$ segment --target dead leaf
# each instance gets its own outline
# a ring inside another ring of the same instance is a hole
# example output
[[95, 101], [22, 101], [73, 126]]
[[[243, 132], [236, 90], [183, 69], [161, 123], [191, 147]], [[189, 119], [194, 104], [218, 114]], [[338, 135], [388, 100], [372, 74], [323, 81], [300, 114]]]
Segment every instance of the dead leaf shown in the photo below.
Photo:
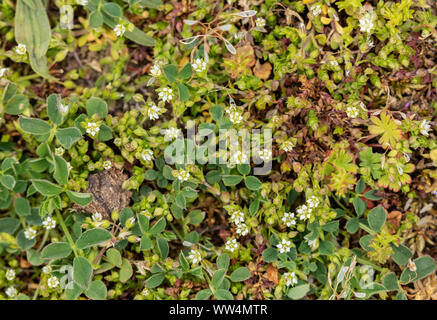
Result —
[[268, 62], [261, 64], [257, 61], [255, 66], [253, 70], [254, 74], [258, 77], [263, 80], [267, 80], [270, 76], [270, 75], [272, 68], [271, 64]]
[[266, 276], [268, 280], [272, 282], [276, 285], [279, 284], [278, 276], [278, 272], [277, 268], [270, 264], [269, 264], [267, 268], [266, 269]]
[[22, 257], [20, 259], [20, 267], [24, 269], [27, 269], [31, 267], [32, 266], [27, 260]]

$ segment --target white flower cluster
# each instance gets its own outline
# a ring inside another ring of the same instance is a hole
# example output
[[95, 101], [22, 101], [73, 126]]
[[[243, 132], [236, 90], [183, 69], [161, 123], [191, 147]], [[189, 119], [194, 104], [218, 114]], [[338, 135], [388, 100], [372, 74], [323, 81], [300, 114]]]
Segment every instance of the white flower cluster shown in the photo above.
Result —
[[183, 169], [179, 169], [179, 171], [175, 174], [176, 178], [182, 182], [187, 181], [190, 177], [190, 176], [189, 172]]
[[147, 110], [147, 114], [150, 120], [155, 120], [159, 119], [160, 114], [161, 110], [155, 103], [151, 103], [148, 108]]
[[228, 252], [233, 252], [237, 250], [238, 250], [239, 245], [236, 239], [229, 239], [225, 244], [225, 250], [230, 251]]
[[97, 223], [100, 223], [102, 220], [102, 214], [98, 212], [95, 212], [92, 216], [92, 220]]
[[305, 204], [301, 206], [296, 209], [297, 215], [298, 216], [300, 220], [305, 220], [310, 218], [314, 209], [316, 209], [320, 204], [320, 199], [314, 196], [312, 196], [307, 200], [306, 204]]
[[24, 234], [25, 238], [29, 240], [33, 240], [36, 236], [37, 232], [34, 228], [30, 227], [28, 227], [24, 232]]
[[126, 28], [124, 25], [120, 24], [119, 24], [115, 26], [113, 30], [118, 37], [123, 36], [124, 32], [125, 34]]
[[43, 222], [43, 226], [47, 229], [45, 230], [50, 230], [55, 228], [56, 226], [56, 222], [51, 216], [47, 216], [44, 220]]
[[42, 268], [42, 273], [47, 274], [49, 274], [52, 270], [50, 265], [47, 265]]
[[346, 112], [348, 116], [348, 117], [352, 118], [356, 118], [359, 114], [359, 110], [354, 106], [347, 106], [346, 111]]
[[315, 17], [316, 17], [321, 14], [322, 9], [322, 5], [320, 4], [317, 4], [313, 5], [310, 9], [311, 14]]
[[194, 264], [199, 264], [202, 259], [202, 257], [200, 251], [193, 249], [190, 251], [190, 255], [188, 257], [189, 260], [191, 260], [191, 263]]
[[26, 53], [26, 46], [23, 44], [18, 44], [18, 45], [15, 49], [16, 53], [20, 55], [25, 55]]
[[264, 150], [260, 150], [258, 154], [261, 159], [265, 162], [271, 161], [272, 159], [272, 150], [270, 149], [262, 149]]
[[238, 124], [242, 122], [243, 120], [243, 118], [241, 112], [239, 112], [235, 106], [231, 106], [227, 108], [225, 112], [229, 115], [229, 117], [230, 121], [234, 124]]
[[165, 87], [161, 89], [156, 90], [158, 91], [158, 95], [161, 101], [165, 102], [173, 100], [173, 89], [166, 87]]
[[99, 133], [100, 129], [99, 125], [97, 123], [93, 122], [88, 122], [85, 129], [86, 129], [86, 133], [90, 134], [93, 138], [94, 137]]
[[76, 0], [77, 4], [84, 6], [86, 6], [88, 4], [88, 0]]
[[288, 152], [292, 151], [294, 146], [293, 142], [289, 141], [285, 141], [281, 144], [280, 149], [281, 149], [286, 152]]
[[283, 276], [286, 282], [286, 286], [288, 286], [292, 285], [297, 284], [298, 281], [294, 271], [290, 273], [287, 272], [286, 274], [285, 272]]
[[175, 139], [179, 136], [180, 132], [180, 130], [176, 128], [172, 127], [170, 128], [165, 130], [164, 133], [164, 140], [167, 141], [171, 141]]
[[60, 156], [60, 157], [64, 154], [65, 150], [61, 147], [59, 147], [55, 149], [55, 155]]
[[59, 281], [57, 277], [53, 276], [48, 279], [47, 283], [50, 288], [55, 288], [59, 285]]
[[369, 12], [367, 12], [367, 13], [363, 15], [359, 21], [360, 26], [360, 30], [363, 32], [370, 33], [374, 27], [373, 19], [373, 15]]
[[141, 154], [141, 158], [145, 161], [151, 161], [153, 158], [153, 151], [149, 149], [145, 149]]
[[265, 27], [266, 23], [265, 19], [264, 19], [260, 17], [258, 17], [255, 21], [255, 23], [256, 27], [261, 28]]
[[230, 164], [245, 164], [249, 163], [248, 156], [240, 151], [241, 150], [238, 150], [233, 153], [232, 154], [230, 158]]
[[199, 73], [205, 71], [207, 68], [207, 62], [202, 59], [198, 58], [192, 63], [192, 67], [194, 70], [195, 71]]
[[8, 287], [5, 291], [6, 295], [10, 298], [14, 298], [16, 297], [18, 293], [16, 289], [15, 288], [11, 286], [12, 287]]
[[420, 123], [419, 130], [420, 128], [420, 133], [425, 136], [428, 136], [431, 129], [429, 122], [425, 119]]
[[160, 62], [155, 62], [151, 68], [150, 70], [150, 74], [154, 77], [157, 77], [161, 75], [162, 73], [161, 67], [162, 67]]
[[234, 210], [230, 213], [231, 217], [230, 216], [230, 221], [236, 225], [236, 233], [241, 236], [245, 236], [248, 234], [249, 230], [248, 226], [244, 223], [245, 221], [244, 216], [244, 212], [238, 209]]
[[296, 224], [295, 216], [294, 213], [286, 213], [288, 212], [284, 213], [284, 218], [283, 216], [282, 220], [287, 226], [288, 227], [295, 226]]
[[5, 275], [7, 280], [9, 281], [13, 281], [15, 278], [16, 274], [14, 270], [13, 269], [9, 269], [6, 271], [6, 275]]
[[292, 245], [291, 241], [284, 239], [278, 244], [277, 243], [277, 248], [278, 248], [280, 253], [285, 253], [289, 252], [292, 246]]
[[108, 170], [112, 168], [112, 162], [109, 160], [105, 160], [103, 163], [103, 168], [106, 170]]
[[69, 109], [69, 105], [67, 104], [63, 105], [65, 104], [60, 103], [59, 107], [59, 111], [64, 115], [68, 113]]

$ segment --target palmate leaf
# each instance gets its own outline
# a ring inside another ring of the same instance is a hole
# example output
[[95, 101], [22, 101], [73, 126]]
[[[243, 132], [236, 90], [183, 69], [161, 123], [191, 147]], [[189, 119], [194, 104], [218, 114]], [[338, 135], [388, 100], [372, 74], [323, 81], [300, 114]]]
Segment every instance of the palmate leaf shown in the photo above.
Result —
[[398, 127], [398, 125], [384, 112], [380, 114], [380, 118], [373, 116], [371, 118], [373, 125], [370, 125], [369, 128], [370, 133], [376, 135], [381, 135], [379, 142], [381, 144], [386, 148], [388, 143], [393, 148], [399, 140], [400, 142], [402, 131]]

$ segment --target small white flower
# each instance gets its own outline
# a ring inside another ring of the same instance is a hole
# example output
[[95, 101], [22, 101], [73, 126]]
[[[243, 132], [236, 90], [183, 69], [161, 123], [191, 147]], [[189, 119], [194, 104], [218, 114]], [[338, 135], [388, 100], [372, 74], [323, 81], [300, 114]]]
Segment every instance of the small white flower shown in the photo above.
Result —
[[179, 170], [176, 174], [176, 178], [182, 182], [186, 181], [188, 180], [190, 176], [189, 172], [184, 170], [185, 169], [179, 169]]
[[272, 150], [270, 149], [264, 149], [259, 151], [259, 157], [265, 162], [267, 162], [272, 160]]
[[315, 17], [319, 15], [320, 15], [320, 14], [322, 10], [322, 5], [320, 4], [316, 4], [314, 5], [310, 8], [311, 14]]
[[146, 296], [150, 294], [150, 290], [148, 288], [144, 288], [141, 293], [142, 296]]
[[170, 128], [165, 130], [164, 133], [164, 140], [167, 141], [171, 141], [177, 138], [180, 134], [180, 130], [176, 128], [172, 127]]
[[226, 112], [229, 116], [230, 121], [234, 124], [238, 124], [242, 122], [243, 120], [242, 114], [234, 107], [231, 106], [226, 109]]
[[110, 160], [107, 160], [103, 162], [103, 168], [106, 170], [108, 170], [112, 168], [112, 164]]
[[354, 106], [349, 106], [346, 108], [346, 112], [348, 116], [348, 117], [352, 118], [356, 118], [359, 114], [359, 113], [358, 109]]
[[64, 153], [65, 150], [61, 147], [59, 147], [55, 149], [55, 155], [59, 156], [61, 157]]
[[228, 239], [225, 245], [225, 250], [232, 252], [238, 250], [239, 245], [236, 239]]
[[255, 21], [256, 27], [261, 28], [263, 28], [266, 24], [266, 23], [265, 19], [264, 19], [260, 17], [258, 17]]
[[151, 103], [148, 108], [147, 111], [148, 116], [150, 120], [155, 120], [159, 119], [161, 109], [155, 104], [153, 103]]
[[190, 259], [192, 264], [196, 264], [200, 262], [202, 259], [201, 253], [197, 250], [192, 249], [190, 252], [190, 255], [188, 257], [189, 261]]
[[92, 216], [92, 218], [94, 222], [98, 223], [102, 221], [102, 214], [98, 213], [100, 212], [95, 212]]
[[15, 49], [16, 53], [20, 55], [25, 55], [26, 53], [26, 46], [23, 44], [19, 44]]
[[285, 151], [285, 152], [289, 152], [293, 150], [294, 144], [290, 141], [285, 141], [281, 144], [280, 149], [281, 149]]
[[161, 69], [161, 64], [159, 62], [155, 62], [151, 68], [150, 70], [150, 74], [154, 77], [156, 77], [160, 76], [162, 72]]
[[13, 287], [8, 287], [5, 292], [8, 297], [10, 298], [14, 298], [16, 297], [18, 293], [16, 289]]
[[71, 162], [66, 162], [67, 164], [67, 170], [70, 171], [71, 171], [72, 167], [73, 166], [69, 163]]
[[60, 112], [64, 115], [68, 113], [69, 109], [70, 108], [68, 104], [63, 105], [65, 104], [60, 103], [59, 108]]
[[202, 59], [198, 58], [192, 63], [192, 67], [194, 70], [195, 71], [199, 73], [205, 71], [207, 68], [207, 62]]
[[248, 226], [246, 224], [242, 223], [241, 223], [237, 225], [236, 233], [239, 235], [244, 236], [246, 236], [248, 234], [249, 230]]
[[296, 225], [296, 221], [295, 218], [294, 213], [286, 213], [288, 212], [284, 213], [284, 218], [283, 216], [282, 220], [287, 226], [288, 227], [294, 226]]
[[236, 210], [232, 212], [230, 219], [231, 222], [236, 224], [237, 225], [244, 223], [244, 212], [240, 210]]
[[238, 150], [232, 154], [230, 158], [230, 163], [233, 164], [245, 164], [249, 163], [247, 155]]
[[291, 247], [292, 246], [291, 241], [284, 239], [280, 242], [282, 243], [277, 244], [277, 248], [278, 248], [280, 253], [286, 253], [290, 251]]
[[5, 68], [0, 68], [0, 77], [2, 77], [7, 73], [5, 72], [9, 69]]
[[297, 215], [298, 216], [300, 220], [305, 220], [310, 218], [311, 217], [312, 209], [306, 205], [303, 205], [296, 209]]
[[48, 279], [47, 283], [50, 288], [55, 288], [59, 285], [59, 281], [57, 277], [53, 276]]
[[161, 101], [165, 102], [170, 101], [173, 99], [173, 89], [166, 87], [165, 87], [161, 89], [156, 90], [158, 91], [158, 95]]
[[321, 201], [320, 200], [320, 199], [314, 196], [312, 196], [307, 200], [307, 204], [309, 208], [314, 209], [312, 208], [317, 208], [319, 205]]
[[86, 126], [86, 133], [90, 134], [92, 137], [96, 136], [99, 132], [100, 128], [97, 123], [92, 122], [88, 122]]
[[369, 12], [368, 12], [364, 15], [363, 15], [359, 21], [361, 33], [362, 32], [370, 33], [374, 27], [373, 19], [373, 15]]
[[33, 240], [36, 237], [37, 231], [31, 227], [28, 227], [24, 232], [24, 234], [25, 238], [29, 240]]
[[336, 60], [332, 60], [328, 63], [333, 66], [338, 66], [339, 65], [337, 61]]
[[144, 150], [141, 154], [141, 158], [145, 161], [151, 161], [153, 158], [153, 151], [149, 149]]
[[6, 272], [6, 278], [8, 281], [12, 281], [14, 280], [16, 275], [15, 270], [11, 269], [8, 269]]
[[77, 2], [76, 0], [77, 4], [84, 6], [86, 6], [88, 4], [88, 0], [77, 0]]
[[125, 33], [126, 29], [124, 25], [120, 24], [118, 24], [118, 26], [117, 24], [113, 30], [118, 37], [122, 36]]
[[419, 129], [420, 127], [420, 133], [425, 136], [428, 136], [431, 129], [429, 122], [425, 119], [421, 122]]
[[45, 220], [44, 218], [43, 224], [46, 229], [47, 230], [54, 229], [56, 226], [56, 222], [52, 217], [48, 216]]
[[317, 239], [313, 240], [308, 240], [307, 243], [311, 248], [313, 250], [317, 248]]
[[294, 271], [290, 273], [284, 273], [284, 275], [283, 276], [286, 282], [286, 286], [288, 286], [292, 285], [297, 284], [298, 281]]
[[45, 274], [48, 274], [52, 271], [51, 266], [47, 265], [42, 268], [42, 272]]

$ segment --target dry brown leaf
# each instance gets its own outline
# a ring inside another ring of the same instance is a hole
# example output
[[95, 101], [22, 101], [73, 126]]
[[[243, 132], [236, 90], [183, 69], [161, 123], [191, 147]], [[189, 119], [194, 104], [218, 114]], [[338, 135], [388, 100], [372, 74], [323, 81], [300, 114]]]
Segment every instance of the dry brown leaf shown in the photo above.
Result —
[[278, 276], [278, 272], [277, 268], [270, 264], [269, 264], [267, 268], [266, 269], [266, 276], [268, 280], [272, 282], [276, 285], [279, 284]]
[[271, 64], [268, 62], [261, 64], [257, 61], [255, 66], [253, 70], [254, 74], [258, 77], [263, 80], [267, 80], [270, 76], [272, 68]]

